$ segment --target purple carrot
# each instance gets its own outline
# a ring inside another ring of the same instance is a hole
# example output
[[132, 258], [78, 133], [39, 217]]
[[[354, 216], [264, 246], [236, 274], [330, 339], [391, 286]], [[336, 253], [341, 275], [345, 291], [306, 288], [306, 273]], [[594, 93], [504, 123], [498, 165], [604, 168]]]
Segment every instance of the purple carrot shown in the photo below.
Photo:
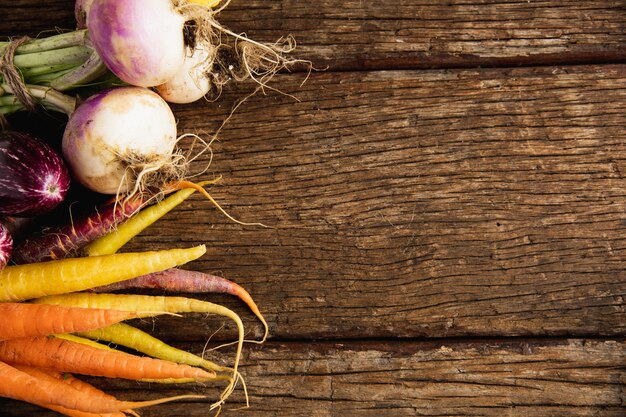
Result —
[[10, 260], [13, 246], [13, 239], [10, 233], [8, 228], [2, 223], [0, 223], [0, 269], [4, 268]]
[[268, 326], [258, 307], [248, 292], [241, 286], [227, 279], [217, 276], [195, 271], [184, 270], [176, 268], [172, 268], [167, 270], [142, 276], [132, 279], [105, 286], [95, 288], [91, 290], [99, 293], [133, 289], [157, 289], [171, 292], [194, 293], [223, 293], [233, 295], [238, 297], [247, 304], [250, 309], [263, 324], [265, 328], [265, 335], [263, 340], [265, 340], [268, 330]]
[[125, 202], [109, 203], [94, 213], [63, 226], [47, 230], [43, 233], [23, 241], [15, 248], [13, 260], [18, 264], [33, 263], [65, 258], [77, 255], [82, 247], [112, 231], [118, 224], [127, 219], [141, 207], [142, 201], [138, 196]]

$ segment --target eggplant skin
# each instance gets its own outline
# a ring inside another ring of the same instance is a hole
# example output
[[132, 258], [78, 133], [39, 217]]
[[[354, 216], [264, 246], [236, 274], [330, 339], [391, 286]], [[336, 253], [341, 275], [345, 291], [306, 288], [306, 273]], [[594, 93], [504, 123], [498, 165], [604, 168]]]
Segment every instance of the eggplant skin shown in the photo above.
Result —
[[28, 134], [20, 132], [6, 130], [0, 132], [0, 215], [30, 217], [41, 215], [52, 210], [64, 200], [68, 192], [70, 184], [70, 175], [67, 167], [60, 155], [47, 144], [40, 139]]
[[11, 257], [13, 246], [13, 239], [8, 229], [4, 224], [0, 223], [0, 269], [4, 268], [7, 264]]

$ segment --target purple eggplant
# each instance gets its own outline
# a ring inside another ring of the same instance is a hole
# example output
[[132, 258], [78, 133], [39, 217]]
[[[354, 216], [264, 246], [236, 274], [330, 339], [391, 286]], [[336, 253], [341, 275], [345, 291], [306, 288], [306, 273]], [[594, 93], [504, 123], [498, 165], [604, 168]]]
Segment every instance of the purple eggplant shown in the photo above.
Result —
[[19, 132], [6, 130], [0, 132], [0, 215], [30, 217], [40, 215], [50, 211], [62, 202], [66, 196], [70, 185], [70, 177], [68, 169], [59, 154], [43, 141], [31, 135]]
[[12, 236], [7, 228], [4, 224], [0, 223], [0, 269], [4, 268], [8, 262], [11, 256], [13, 247], [13, 241]]

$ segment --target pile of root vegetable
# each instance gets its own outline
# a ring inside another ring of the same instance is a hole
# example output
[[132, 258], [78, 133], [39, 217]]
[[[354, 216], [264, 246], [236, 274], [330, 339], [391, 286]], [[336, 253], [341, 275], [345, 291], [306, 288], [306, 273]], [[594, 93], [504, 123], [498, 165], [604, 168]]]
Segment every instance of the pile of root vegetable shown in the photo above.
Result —
[[[249, 80], [263, 87], [274, 73], [292, 62], [284, 56], [294, 48], [289, 37], [275, 44], [258, 43], [221, 26], [216, 18], [229, 1], [183, 0], [77, 0], [76, 7], [77, 29], [42, 38], [10, 38], [0, 44], [0, 163], [0, 396], [26, 401], [72, 417], [137, 415], [136, 409], [185, 398], [205, 397], [196, 389], [187, 395], [157, 399], [119, 400], [73, 375], [82, 375], [174, 384], [195, 382], [223, 387], [220, 395], [204, 402], [217, 412], [237, 387], [247, 391], [238, 367], [245, 339], [240, 315], [226, 307], [203, 300], [175, 295], [179, 293], [227, 293], [243, 300], [264, 326], [263, 342], [268, 334], [267, 324], [251, 296], [241, 286], [224, 278], [178, 267], [205, 255], [205, 245], [156, 251], [118, 253], [128, 241], [198, 191], [229, 218], [204, 188], [217, 180], [191, 182], [190, 162], [208, 149], [208, 143], [192, 133], [180, 135], [169, 103], [189, 103], [201, 99], [216, 100], [224, 84]], [[182, 321], [185, 313], [215, 314], [233, 321], [237, 328], [236, 352], [229, 363], [217, 363], [167, 344], [125, 321], [172, 314]], [[42, 139], [10, 128], [10, 114], [25, 111], [61, 112], [68, 116], [59, 151]], [[89, 192], [84, 195], [109, 195], [81, 217], [69, 217], [67, 195], [74, 186]], [[63, 207], [68, 211], [67, 224], [47, 225], [25, 235], [19, 227], [30, 219], [43, 219]], [[179, 144], [188, 137], [202, 148], [194, 154]], [[154, 289], [171, 295], [149, 296], [135, 289]]]

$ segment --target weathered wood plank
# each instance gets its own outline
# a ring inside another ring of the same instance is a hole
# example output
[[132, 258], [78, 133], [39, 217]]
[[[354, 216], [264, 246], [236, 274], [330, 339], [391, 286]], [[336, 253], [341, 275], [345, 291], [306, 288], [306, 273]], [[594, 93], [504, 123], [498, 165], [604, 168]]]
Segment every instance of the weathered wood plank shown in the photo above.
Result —
[[[224, 416], [246, 415], [253, 416], [380, 416], [382, 412], [387, 417], [414, 415], [444, 416], [623, 416], [626, 397], [626, 345], [624, 341], [565, 340], [551, 341], [429, 342], [375, 342], [338, 344], [328, 343], [306, 344], [295, 343], [273, 344], [260, 348], [248, 348], [242, 370], [247, 382], [250, 395], [251, 409], [236, 412], [243, 400], [242, 392], [236, 392], [223, 412]], [[129, 398], [177, 394], [190, 391], [205, 392], [200, 386], [172, 390], [152, 384], [150, 393], [142, 392], [143, 384], [112, 381], [107, 385], [110, 392]], [[194, 402], [169, 404], [141, 411], [145, 417], [166, 415], [172, 417], [207, 416], [207, 404]], [[53, 414], [22, 403], [0, 400], [0, 408], [6, 416], [30, 415], [49, 416]]]
[[233, 7], [224, 13], [226, 22], [231, 26], [268, 41], [280, 34], [271, 25], [293, 34], [301, 48], [300, 53], [320, 65], [327, 65], [332, 69], [347, 68], [352, 69], [413, 68], [541, 64], [556, 64], [566, 62], [613, 61], [626, 58], [626, 10], [623, 3], [616, 1], [594, 1], [582, 3], [578, 1], [518, 1], [484, 0], [467, 2], [463, 0], [367, 2], [357, 0], [343, 1], [340, 6], [334, 1], [304, 2], [296, 0], [287, 0], [282, 2], [270, 3], [264, 1], [239, 3], [233, 2]]
[[[492, 335], [623, 335], [626, 330], [624, 295], [626, 291], [625, 191], [626, 151], [626, 66], [589, 67], [323, 74], [316, 74], [300, 89], [297, 77], [280, 77], [279, 84], [301, 101], [274, 94], [249, 100], [236, 112], [214, 145], [212, 173], [225, 175], [222, 184], [211, 191], [231, 214], [246, 221], [261, 221], [275, 228], [244, 227], [231, 223], [198, 196], [159, 223], [158, 227], [133, 241], [129, 250], [209, 243], [209, 254], [190, 267], [226, 275], [247, 287], [268, 316], [275, 338], [434, 337]], [[177, 108], [181, 132], [213, 133], [230, 108], [199, 104]], [[184, 332], [174, 323], [164, 336], [198, 341], [208, 330], [194, 322]]]
[[[294, 35], [299, 45], [298, 55], [312, 61], [319, 67], [328, 66], [332, 69], [357, 69], [497, 66], [602, 62], [615, 62], [626, 58], [626, 9], [622, 1], [596, 0], [583, 2], [576, 0], [517, 1], [485, 0], [468, 2], [463, 0], [436, 0], [366, 2], [354, 0], [340, 2], [324, 0], [313, 2], [294, 0], [271, 1], [265, 0], [233, 0], [220, 19], [225, 26], [263, 41], [271, 42], [288, 34]], [[55, 27], [73, 28], [73, 0], [57, 0], [42, 2], [26, 0], [18, 2], [2, 0], [0, 4], [4, 17], [0, 22], [0, 35], [33, 34]]]

